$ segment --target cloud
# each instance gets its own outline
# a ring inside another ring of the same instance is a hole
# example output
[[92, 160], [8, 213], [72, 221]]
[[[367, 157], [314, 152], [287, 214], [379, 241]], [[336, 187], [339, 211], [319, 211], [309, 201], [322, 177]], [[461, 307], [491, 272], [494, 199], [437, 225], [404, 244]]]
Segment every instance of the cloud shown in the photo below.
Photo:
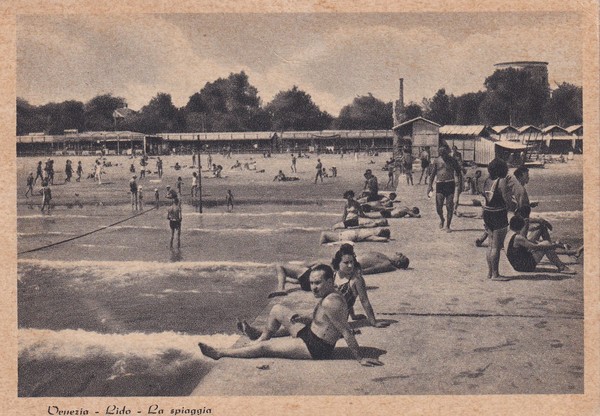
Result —
[[550, 81], [571, 82], [581, 85], [581, 30], [574, 19], [547, 18], [539, 24], [532, 24], [531, 17], [514, 16], [514, 25], [508, 17], [494, 21], [494, 15], [464, 14], [420, 20], [400, 14], [383, 16], [349, 15], [342, 18], [327, 15], [293, 16], [234, 16], [228, 19], [235, 23], [233, 32], [221, 15], [212, 19], [209, 15], [162, 16], [158, 15], [88, 16], [25, 16], [18, 19], [18, 95], [35, 104], [68, 99], [87, 100], [98, 94], [109, 92], [126, 98], [132, 108], [136, 109], [144, 105], [159, 92], [171, 93], [175, 105], [184, 106], [191, 95], [209, 82], [244, 69], [266, 104], [276, 93], [296, 85], [311, 95], [317, 105], [334, 115], [357, 96], [369, 93], [387, 102], [398, 97], [398, 78], [405, 78], [405, 101], [420, 102], [423, 97], [430, 97], [440, 88], [446, 88], [447, 92], [457, 94], [483, 89], [484, 79], [494, 71], [494, 63], [513, 60], [541, 60], [549, 62]]

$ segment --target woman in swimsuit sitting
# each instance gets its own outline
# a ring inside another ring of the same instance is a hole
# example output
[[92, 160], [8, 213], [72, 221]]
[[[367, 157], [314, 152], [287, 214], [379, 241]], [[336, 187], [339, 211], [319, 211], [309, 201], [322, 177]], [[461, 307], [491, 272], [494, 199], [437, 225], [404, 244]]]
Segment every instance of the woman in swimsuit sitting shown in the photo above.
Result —
[[[382, 321], [377, 321], [372, 307], [367, 294], [366, 284], [362, 274], [362, 269], [356, 258], [353, 246], [349, 244], [343, 244], [337, 252], [332, 260], [332, 266], [335, 272], [335, 285], [344, 298], [348, 307], [349, 315], [352, 320], [357, 320], [368, 319], [370, 325], [378, 328], [387, 327], [389, 323]], [[358, 297], [367, 316], [360, 314], [358, 315], [354, 313], [354, 305]]]

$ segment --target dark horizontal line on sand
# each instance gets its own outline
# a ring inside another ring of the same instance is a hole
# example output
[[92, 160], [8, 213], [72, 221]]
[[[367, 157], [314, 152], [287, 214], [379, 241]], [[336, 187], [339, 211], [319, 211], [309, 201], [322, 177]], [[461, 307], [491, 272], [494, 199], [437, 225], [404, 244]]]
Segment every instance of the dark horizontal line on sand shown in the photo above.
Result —
[[581, 320], [585, 317], [582, 315], [562, 315], [564, 316], [556, 315], [557, 316], [542, 315], [509, 314], [477, 313], [428, 313], [406, 312], [378, 312], [377, 315], [388, 316], [408, 316], [431, 317], [468, 317], [477, 318], [500, 317], [529, 318], [559, 319], [576, 320]]

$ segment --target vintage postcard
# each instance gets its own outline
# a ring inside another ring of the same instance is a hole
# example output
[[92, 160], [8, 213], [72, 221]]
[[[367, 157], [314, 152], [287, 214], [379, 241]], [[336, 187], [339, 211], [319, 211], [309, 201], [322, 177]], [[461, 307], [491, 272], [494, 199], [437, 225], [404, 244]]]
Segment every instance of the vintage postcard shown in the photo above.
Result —
[[15, 1], [2, 5], [0, 46], [3, 214], [2, 346], [2, 415], [55, 415], [416, 414], [598, 414], [598, 211], [599, 205], [598, 136], [598, 4], [593, 1], [456, 1], [440, 2], [208, 2]]

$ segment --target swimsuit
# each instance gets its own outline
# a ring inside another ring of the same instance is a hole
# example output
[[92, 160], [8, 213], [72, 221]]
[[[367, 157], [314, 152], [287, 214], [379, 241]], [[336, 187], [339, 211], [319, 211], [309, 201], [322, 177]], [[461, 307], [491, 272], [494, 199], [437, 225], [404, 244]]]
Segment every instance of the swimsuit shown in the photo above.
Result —
[[353, 291], [350, 285], [350, 280], [347, 281], [338, 286], [338, 291], [342, 296], [344, 299], [346, 303], [348, 308], [351, 309], [354, 305], [356, 301], [356, 296]]
[[314, 334], [309, 326], [306, 326], [297, 333], [297, 338], [302, 339], [307, 347], [310, 354], [313, 359], [325, 359], [329, 358], [332, 354], [335, 346], [328, 343]]
[[505, 202], [501, 194], [498, 189], [498, 183], [499, 179], [496, 179], [490, 190], [485, 192], [485, 198], [486, 202], [483, 208], [483, 218], [486, 229], [493, 231], [505, 228], [508, 226], [508, 214]]
[[181, 220], [170, 220], [170, 228], [173, 230], [177, 230], [181, 229]]
[[448, 181], [444, 181], [436, 182], [436, 193], [441, 194], [446, 198], [448, 198], [454, 195], [455, 191], [455, 187], [456, 185], [454, 180], [450, 180]]
[[510, 239], [506, 253], [508, 259], [513, 268], [517, 271], [522, 272], [534, 272], [536, 268], [537, 264], [531, 252], [527, 248], [523, 247], [514, 247], [514, 240], [517, 234], [515, 234]]

